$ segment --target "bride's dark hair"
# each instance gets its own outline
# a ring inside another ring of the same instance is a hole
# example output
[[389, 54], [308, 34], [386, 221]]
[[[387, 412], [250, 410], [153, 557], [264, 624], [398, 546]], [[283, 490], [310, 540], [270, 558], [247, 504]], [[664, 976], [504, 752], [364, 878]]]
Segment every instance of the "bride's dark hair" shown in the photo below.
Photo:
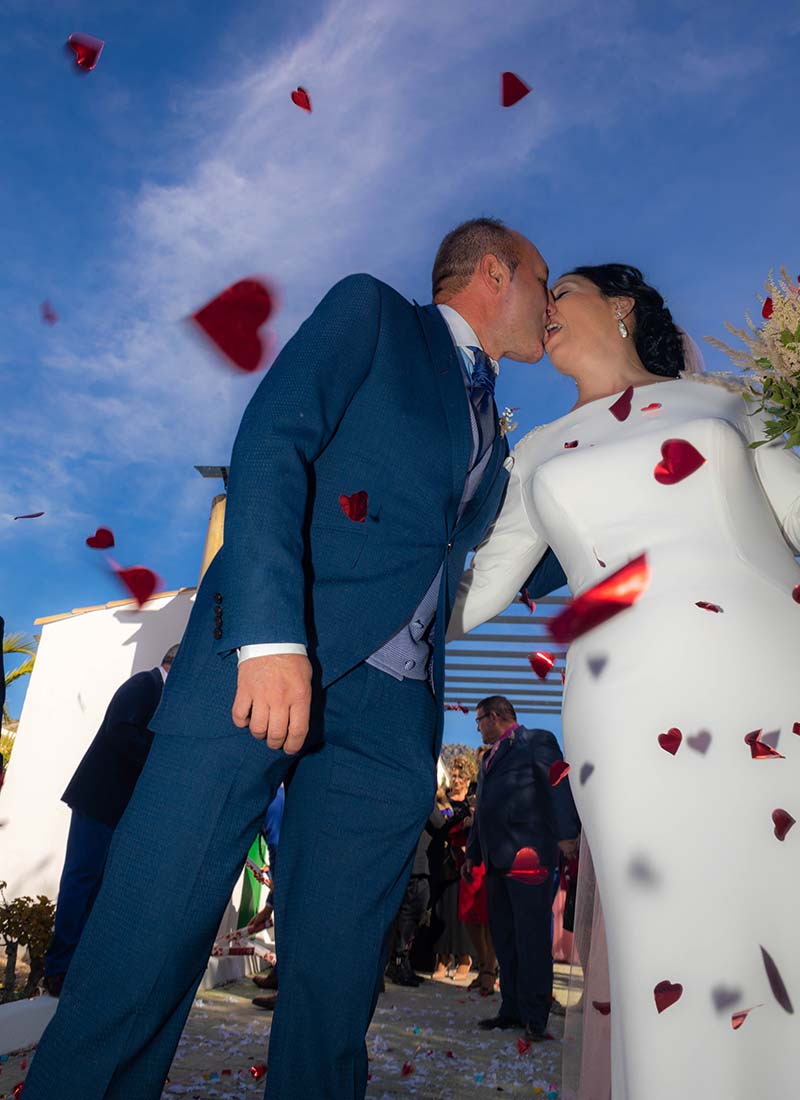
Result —
[[630, 265], [612, 263], [608, 264], [576, 267], [569, 273], [587, 278], [608, 298], [621, 297], [633, 297], [635, 322], [633, 336], [636, 350], [643, 364], [650, 373], [665, 377], [677, 377], [685, 368], [682, 337], [660, 293], [645, 281], [641, 271]]

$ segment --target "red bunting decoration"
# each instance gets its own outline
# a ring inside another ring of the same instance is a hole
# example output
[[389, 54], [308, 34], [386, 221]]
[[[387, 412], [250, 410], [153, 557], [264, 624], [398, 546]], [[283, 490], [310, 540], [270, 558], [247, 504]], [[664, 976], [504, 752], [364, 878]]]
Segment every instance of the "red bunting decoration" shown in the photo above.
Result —
[[538, 884], [547, 880], [550, 876], [550, 870], [542, 865], [537, 851], [531, 847], [526, 847], [519, 850], [515, 857], [511, 868], [508, 872], [508, 877], [516, 881], [532, 884]]
[[796, 820], [785, 809], [774, 809], [771, 816], [774, 826], [774, 834], [777, 839], [782, 842], [792, 827], [796, 824]]
[[15, 516], [12, 518], [16, 521], [17, 520], [33, 519], [42, 517], [46, 513], [43, 511], [39, 512]]
[[773, 315], [774, 309], [773, 301], [771, 297], [767, 297], [764, 302], [762, 309], [762, 316], [766, 321]]
[[540, 679], [544, 680], [553, 668], [555, 663], [555, 659], [553, 655], [545, 652], [537, 651], [536, 653], [528, 655], [528, 660], [533, 670]]
[[791, 1000], [776, 963], [764, 947], [760, 945], [764, 966], [773, 995], [780, 1006], [789, 1014], [793, 1014], [794, 1010]]
[[161, 584], [160, 578], [148, 568], [136, 566], [124, 569], [113, 563], [114, 571], [121, 582], [139, 606], [141, 608]]
[[610, 1002], [592, 1001], [592, 1007], [602, 1015], [606, 1016], [610, 1015], [611, 1010], [611, 1006]]
[[401, 1070], [401, 1077], [407, 1077], [414, 1073], [414, 1065], [407, 1061], [403, 1063]]
[[254, 1079], [258, 1080], [263, 1078], [267, 1072], [267, 1065], [263, 1063], [255, 1064], [250, 1067], [250, 1073]]
[[630, 415], [634, 390], [634, 386], [629, 386], [613, 404], [608, 409], [616, 419], [621, 422], [626, 420]]
[[368, 494], [364, 491], [359, 491], [349, 496], [342, 494], [339, 498], [339, 502], [343, 512], [352, 522], [365, 522], [367, 516], [368, 502]]
[[530, 93], [531, 89], [524, 81], [511, 71], [502, 72], [501, 79], [501, 105], [507, 108], [513, 106], [524, 98]]
[[677, 728], [671, 728], [665, 733], [658, 735], [658, 742], [661, 748], [670, 754], [674, 756], [677, 752], [683, 740], [683, 736], [681, 730]]
[[745, 743], [750, 746], [752, 759], [785, 759], [785, 757], [769, 745], [763, 742], [761, 738], [763, 731], [761, 729], [748, 733], [744, 738]]
[[660, 1014], [673, 1005], [679, 1000], [683, 993], [683, 986], [679, 983], [670, 983], [667, 979], [657, 984], [654, 989], [654, 997], [658, 1013]]
[[549, 772], [549, 779], [552, 787], [558, 786], [566, 777], [570, 771], [570, 765], [565, 761], [561, 760], [557, 760], [550, 765]]
[[649, 584], [650, 572], [646, 554], [642, 554], [594, 586], [575, 598], [555, 617], [548, 624], [551, 636], [558, 643], [567, 644], [608, 620], [620, 612], [632, 606], [641, 596]]
[[112, 548], [116, 545], [113, 533], [108, 527], [98, 527], [95, 534], [86, 539], [86, 545], [91, 548], [103, 550]]
[[201, 328], [223, 355], [239, 369], [249, 373], [258, 370], [263, 362], [265, 351], [258, 329], [268, 320], [274, 309], [273, 295], [262, 282], [254, 278], [248, 278], [231, 285], [191, 316], [191, 320]]
[[570, 441], [564, 443], [564, 449], [573, 449], [579, 446], [579, 440], [574, 440]]
[[662, 461], [657, 464], [654, 470], [654, 477], [660, 484], [667, 485], [676, 484], [685, 479], [698, 470], [706, 461], [705, 457], [688, 441], [681, 439], [668, 439], [661, 446]]
[[641, 409], [641, 413], [649, 413], [654, 412], [662, 408], [662, 404], [659, 402], [652, 402], [646, 406]]
[[520, 602], [527, 606], [530, 613], [534, 614], [536, 607], [536, 602], [531, 598], [527, 588], [521, 589]]
[[71, 34], [68, 39], [68, 46], [73, 50], [77, 66], [87, 72], [92, 71], [96, 65], [104, 46], [104, 41], [89, 35], [81, 34]]
[[468, 708], [459, 703], [451, 704], [453, 703], [445, 703], [445, 710], [461, 712], [462, 713], [467, 714], [469, 713]]
[[52, 325], [56, 324], [59, 319], [58, 315], [49, 301], [44, 301], [41, 306], [41, 314], [43, 322]]
[[695, 605], [696, 606], [701, 609], [716, 613], [722, 613], [723, 611], [722, 607], [716, 604], [703, 601], [697, 601]]
[[307, 91], [303, 87], [299, 86], [296, 90], [291, 93], [291, 100], [295, 105], [311, 114], [312, 109], [310, 97]]

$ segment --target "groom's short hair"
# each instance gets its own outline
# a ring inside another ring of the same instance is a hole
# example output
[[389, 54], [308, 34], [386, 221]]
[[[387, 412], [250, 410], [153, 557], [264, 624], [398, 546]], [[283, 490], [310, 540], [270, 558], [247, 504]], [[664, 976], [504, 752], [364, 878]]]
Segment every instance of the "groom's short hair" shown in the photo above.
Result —
[[521, 260], [519, 243], [513, 232], [497, 218], [481, 217], [464, 222], [446, 235], [439, 248], [434, 262], [432, 274], [432, 293], [434, 302], [440, 294], [450, 296], [463, 290], [469, 283], [482, 257], [487, 254], [493, 254], [507, 266], [513, 276]]

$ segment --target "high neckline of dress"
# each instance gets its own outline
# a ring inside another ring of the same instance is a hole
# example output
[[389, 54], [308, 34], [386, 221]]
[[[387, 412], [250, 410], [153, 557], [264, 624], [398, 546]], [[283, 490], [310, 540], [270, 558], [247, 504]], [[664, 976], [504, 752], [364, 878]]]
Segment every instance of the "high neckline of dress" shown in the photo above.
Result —
[[[564, 415], [542, 426], [550, 427], [563, 421], [578, 413], [605, 402], [609, 402], [609, 407], [627, 391], [628, 387], [623, 390], [594, 399], [574, 408]], [[633, 387], [635, 393], [641, 390], [683, 381], [683, 376], [650, 383], [646, 383]]]

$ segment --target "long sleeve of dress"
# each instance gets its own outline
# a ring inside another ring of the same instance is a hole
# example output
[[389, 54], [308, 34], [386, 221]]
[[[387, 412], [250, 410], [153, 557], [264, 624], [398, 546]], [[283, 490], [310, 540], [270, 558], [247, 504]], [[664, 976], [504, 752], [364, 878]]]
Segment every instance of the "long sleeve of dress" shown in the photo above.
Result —
[[[784, 438], [776, 440], [753, 449], [755, 466], [760, 480], [785, 539], [795, 554], [800, 554], [800, 457], [794, 450], [784, 448]], [[765, 438], [765, 417], [763, 413], [749, 414], [744, 410], [741, 419], [741, 427], [748, 440], [754, 442]]]
[[505, 462], [510, 471], [509, 482], [503, 505], [489, 533], [477, 549], [470, 566], [465, 572], [460, 583], [447, 633], [448, 640], [461, 637], [477, 626], [491, 619], [509, 606], [548, 549], [547, 541], [531, 524], [525, 505], [518, 461], [512, 456]]

